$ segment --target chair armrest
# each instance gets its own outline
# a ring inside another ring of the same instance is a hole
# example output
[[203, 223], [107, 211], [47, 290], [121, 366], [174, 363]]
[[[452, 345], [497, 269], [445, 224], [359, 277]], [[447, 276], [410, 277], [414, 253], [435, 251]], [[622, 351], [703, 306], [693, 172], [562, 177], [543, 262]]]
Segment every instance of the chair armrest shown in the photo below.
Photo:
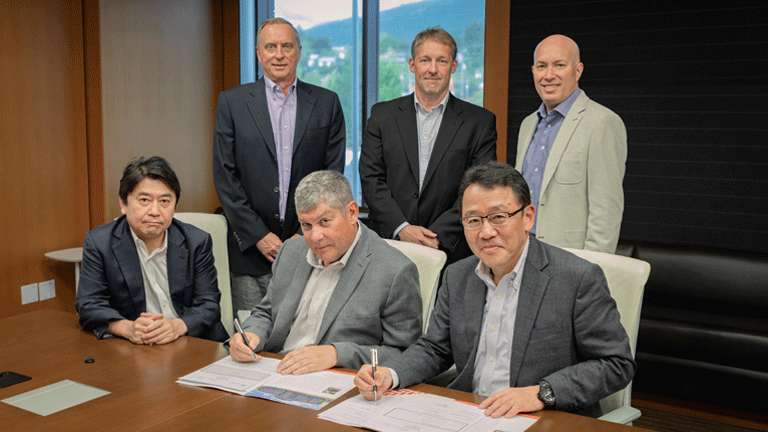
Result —
[[631, 425], [631, 422], [637, 419], [641, 416], [641, 412], [637, 409], [630, 406], [623, 406], [598, 418], [601, 420], [617, 423]]

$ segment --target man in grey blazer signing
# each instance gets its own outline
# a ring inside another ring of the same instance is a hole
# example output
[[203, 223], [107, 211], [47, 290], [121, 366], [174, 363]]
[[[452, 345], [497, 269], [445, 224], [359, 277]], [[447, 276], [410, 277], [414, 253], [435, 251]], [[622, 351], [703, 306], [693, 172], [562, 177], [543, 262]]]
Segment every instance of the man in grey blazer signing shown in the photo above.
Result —
[[479, 405], [488, 416], [497, 417], [549, 408], [593, 416], [600, 416], [599, 400], [627, 386], [634, 374], [636, 366], [631, 353], [627, 335], [619, 320], [619, 314], [600, 267], [563, 250], [538, 241], [529, 232], [535, 220], [535, 209], [530, 203], [529, 189], [522, 175], [507, 164], [493, 162], [472, 168], [463, 177], [460, 188], [462, 222], [465, 235], [474, 255], [447, 267], [426, 334], [400, 356], [379, 364], [374, 381], [370, 366], [362, 366], [354, 381], [365, 398], [373, 398], [372, 386], [377, 384], [379, 395], [391, 387], [406, 387], [430, 378], [456, 364], [457, 376], [448, 387], [489, 397]]
[[341, 174], [331, 171], [317, 171], [304, 178], [296, 188], [295, 203], [304, 238], [288, 240], [280, 250], [272, 267], [273, 276], [264, 299], [255, 307], [243, 326], [249, 347], [237, 333], [230, 342], [230, 352], [233, 360], [246, 362], [260, 359], [252, 352], [261, 350], [285, 354], [277, 371], [284, 374], [300, 374], [322, 370], [335, 366], [357, 368], [370, 359], [370, 348], [376, 348], [380, 359], [390, 360], [420, 337], [422, 305], [418, 285], [418, 274], [414, 263], [358, 221], [358, 204], [354, 201], [348, 180]]
[[581, 62], [578, 45], [571, 39], [562, 35], [553, 35], [542, 40], [535, 50], [532, 70], [535, 88], [542, 101], [538, 110], [524, 119], [519, 130], [516, 167], [523, 174], [531, 189], [532, 203], [537, 210], [537, 219], [531, 232], [541, 241], [557, 246], [614, 253], [617, 245], [624, 206], [623, 183], [627, 153], [627, 138], [626, 129], [620, 117], [610, 110], [590, 99], [577, 85], [584, 68]]
[[302, 53], [298, 31], [282, 17], [265, 20], [258, 28], [257, 55], [265, 75], [258, 81], [228, 89], [220, 94], [216, 111], [213, 146], [213, 176], [214, 184], [228, 223], [228, 250], [231, 275], [233, 308], [237, 310], [249, 310], [262, 299], [269, 282], [271, 266], [283, 241], [298, 234], [299, 226], [293, 206], [293, 196], [296, 186], [303, 177], [315, 170], [344, 171], [345, 123], [339, 99], [335, 92], [297, 80], [296, 69]]

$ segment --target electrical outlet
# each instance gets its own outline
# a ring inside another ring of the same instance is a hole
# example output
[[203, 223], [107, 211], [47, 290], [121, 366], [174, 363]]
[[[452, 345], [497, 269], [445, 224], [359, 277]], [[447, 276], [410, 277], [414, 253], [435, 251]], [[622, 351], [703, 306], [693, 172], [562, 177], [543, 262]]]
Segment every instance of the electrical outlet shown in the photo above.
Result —
[[55, 280], [53, 279], [46, 281], [39, 283], [39, 297], [40, 301], [50, 299], [56, 297], [55, 288]]
[[23, 305], [39, 301], [38, 300], [38, 283], [26, 285], [21, 287], [21, 293], [22, 305]]

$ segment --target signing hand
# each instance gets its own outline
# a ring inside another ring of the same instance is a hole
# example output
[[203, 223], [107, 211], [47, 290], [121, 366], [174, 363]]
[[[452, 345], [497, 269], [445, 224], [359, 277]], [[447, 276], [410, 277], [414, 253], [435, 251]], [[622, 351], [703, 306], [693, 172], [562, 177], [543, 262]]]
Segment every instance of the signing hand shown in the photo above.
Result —
[[415, 225], [407, 225], [402, 228], [398, 234], [398, 238], [403, 241], [419, 244], [437, 249], [439, 245], [439, 241], [437, 238], [437, 234], [428, 229], [427, 228]]
[[229, 342], [230, 352], [232, 359], [238, 362], [252, 362], [261, 360], [262, 357], [253, 353], [253, 349], [257, 347], [261, 339], [256, 334], [249, 332], [245, 332], [247, 338], [251, 346], [247, 346], [244, 342], [240, 334], [236, 332]]
[[362, 395], [368, 400], [374, 400], [373, 386], [376, 385], [379, 398], [392, 387], [393, 381], [390, 369], [385, 367], [377, 367], [375, 380], [371, 373], [372, 369], [371, 365], [364, 364], [358, 372], [354, 380], [354, 382], [360, 393]]
[[332, 345], [322, 345], [320, 346], [308, 346], [290, 352], [282, 359], [277, 368], [277, 372], [284, 375], [292, 374], [296, 375], [325, 370], [337, 365], [338, 359], [336, 348]]
[[538, 397], [539, 385], [520, 388], [508, 388], [492, 395], [483, 401], [478, 407], [485, 410], [485, 415], [495, 418], [499, 418], [503, 415], [507, 418], [511, 418], [520, 413], [536, 411], [544, 409], [544, 404]]
[[279, 250], [282, 244], [282, 242], [279, 237], [275, 234], [270, 232], [263, 238], [256, 243], [257, 249], [272, 263], [276, 257]]

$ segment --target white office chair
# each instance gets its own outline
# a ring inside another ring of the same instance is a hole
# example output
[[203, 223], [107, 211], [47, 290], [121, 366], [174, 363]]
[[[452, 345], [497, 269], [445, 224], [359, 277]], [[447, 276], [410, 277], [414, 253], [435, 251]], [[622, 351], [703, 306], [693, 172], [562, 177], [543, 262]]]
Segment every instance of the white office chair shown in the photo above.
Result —
[[219, 288], [221, 295], [220, 305], [221, 313], [221, 321], [229, 335], [232, 336], [233, 332], [233, 315], [230, 280], [227, 243], [227, 224], [224, 216], [216, 214], [183, 212], [181, 213], [175, 213], [174, 217], [181, 221], [192, 225], [207, 232], [211, 235], [213, 243], [213, 252]]
[[385, 239], [386, 242], [399, 250], [417, 265], [419, 276], [419, 282], [423, 306], [423, 332], [427, 331], [429, 320], [435, 300], [440, 273], [447, 259], [447, 255], [442, 251], [425, 246], [413, 243], [389, 239]]
[[[632, 355], [635, 355], [637, 339], [644, 288], [650, 273], [650, 265], [644, 261], [619, 255], [591, 251], [563, 248], [582, 258], [599, 265], [605, 274], [610, 292], [617, 304], [621, 322], [628, 334]], [[628, 424], [640, 417], [641, 413], [635, 408], [631, 407], [631, 382], [626, 388], [600, 400], [601, 409], [605, 414], [599, 419], [617, 423]]]

